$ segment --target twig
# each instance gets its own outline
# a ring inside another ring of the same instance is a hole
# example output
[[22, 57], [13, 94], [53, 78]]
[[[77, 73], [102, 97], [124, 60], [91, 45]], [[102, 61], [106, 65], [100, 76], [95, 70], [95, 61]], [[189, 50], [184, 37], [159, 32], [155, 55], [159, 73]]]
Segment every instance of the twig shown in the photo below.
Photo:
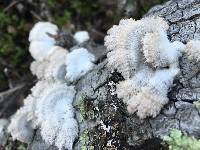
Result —
[[9, 9], [13, 7], [20, 2], [24, 0], [16, 0], [12, 2], [2, 11], [5, 12], [9, 10]]
[[6, 101], [5, 97], [6, 97], [12, 93], [13, 93], [23, 88], [23, 86], [24, 88], [26, 84], [22, 83], [24, 84], [21, 84], [13, 88], [6, 91], [0, 93], [0, 103], [4, 102], [5, 99]]
[[36, 19], [41, 20], [43, 19], [35, 12], [31, 10], [30, 12]]

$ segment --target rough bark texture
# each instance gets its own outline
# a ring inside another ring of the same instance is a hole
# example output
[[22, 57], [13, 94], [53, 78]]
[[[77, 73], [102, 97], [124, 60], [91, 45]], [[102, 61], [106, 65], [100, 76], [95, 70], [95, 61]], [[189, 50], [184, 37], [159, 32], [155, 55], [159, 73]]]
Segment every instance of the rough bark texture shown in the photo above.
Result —
[[[200, 76], [199, 71], [200, 64], [196, 64], [188, 60], [183, 56], [180, 60], [181, 76], [174, 81], [174, 86], [169, 93], [170, 103], [163, 108], [161, 114], [154, 118], [149, 118], [141, 120], [135, 115], [127, 114], [126, 107], [120, 99], [118, 99], [115, 93], [115, 84], [124, 79], [119, 73], [115, 72], [111, 73], [106, 67], [107, 60], [102, 54], [101, 61], [96, 62], [98, 63], [95, 69], [78, 81], [76, 85], [77, 93], [74, 101], [74, 105], [76, 109], [76, 116], [80, 126], [79, 138], [75, 141], [74, 149], [80, 150], [81, 149], [101, 149], [105, 148], [130, 149], [141, 149], [138, 145], [144, 144], [151, 149], [161, 149], [160, 141], [158, 139], [169, 133], [170, 129], [176, 128], [188, 133], [190, 135], [200, 138], [200, 112], [192, 103], [200, 98]], [[169, 37], [172, 41], [177, 40], [181, 41], [185, 43], [190, 39], [200, 39], [200, 0], [172, 0], [163, 5], [157, 6], [151, 9], [147, 15], [158, 15], [164, 17], [169, 22], [170, 28], [168, 32]], [[57, 149], [53, 146], [48, 146], [42, 141], [38, 129], [33, 140], [27, 149], [34, 150], [38, 150]], [[100, 56], [99, 50], [101, 50], [103, 55], [105, 52], [105, 48], [101, 47], [98, 51], [98, 56]]]

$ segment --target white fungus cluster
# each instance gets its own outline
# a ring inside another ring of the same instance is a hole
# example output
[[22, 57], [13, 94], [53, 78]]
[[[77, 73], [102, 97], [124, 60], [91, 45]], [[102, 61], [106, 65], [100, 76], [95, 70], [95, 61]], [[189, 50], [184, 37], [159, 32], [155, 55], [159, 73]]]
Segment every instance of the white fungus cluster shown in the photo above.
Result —
[[168, 90], [172, 87], [174, 78], [179, 72], [178, 62], [178, 58], [185, 52], [189, 59], [190, 58], [199, 61], [200, 59], [199, 55], [200, 53], [199, 41], [191, 41], [185, 45], [178, 41], [170, 42], [167, 37], [167, 31], [169, 27], [167, 23], [162, 18], [158, 17], [148, 17], [137, 21], [130, 19], [121, 20], [119, 25], [114, 25], [108, 32], [108, 34], [105, 38], [105, 45], [108, 50], [107, 58], [108, 56], [108, 62], [107, 66], [112, 70], [116, 70], [122, 74], [125, 79], [125, 81], [120, 82], [117, 86], [117, 91], [118, 97], [123, 99], [123, 101], [127, 104], [127, 108], [130, 113], [134, 113], [136, 112], [139, 117], [143, 119], [149, 116], [155, 117], [159, 113], [161, 109], [169, 100], [167, 96]]
[[66, 77], [68, 80], [72, 82], [78, 79], [82, 76], [88, 71], [92, 69], [94, 66], [95, 57], [84, 48], [77, 48], [79, 49], [74, 49], [72, 52], [67, 55], [66, 64], [67, 68], [66, 70], [67, 72]]
[[6, 144], [7, 140], [7, 136], [6, 129], [9, 123], [10, 122], [6, 119], [0, 119], [0, 145], [2, 145]]
[[200, 41], [196, 40], [193, 40], [189, 41], [186, 45], [186, 49], [185, 47], [184, 51], [190, 60], [194, 60], [198, 62], [200, 61]]
[[51, 23], [47, 22], [40, 22], [36, 24], [35, 25], [31, 31], [30, 30], [29, 40], [30, 44], [29, 51], [34, 59], [42, 61], [46, 56], [52, 52], [52, 46], [55, 45], [55, 41], [56, 42], [53, 38], [49, 36], [49, 34], [54, 35], [56, 35], [58, 31], [58, 27], [55, 25]]
[[72, 104], [76, 92], [74, 86], [75, 85], [67, 85], [67, 81], [74, 82], [78, 80], [90, 70], [93, 68], [94, 64], [92, 63], [95, 59], [95, 57], [87, 51], [88, 50], [83, 48], [75, 49], [70, 53], [65, 49], [55, 45], [56, 41], [51, 37], [54, 37], [50, 35], [56, 35], [58, 31], [58, 27], [55, 25], [48, 22], [39, 22], [34, 26], [29, 35], [30, 46], [29, 50], [32, 56], [35, 60], [31, 64], [30, 68], [33, 74], [37, 76], [38, 80], [36, 84], [31, 90], [31, 92], [24, 101], [24, 106], [20, 108], [12, 118], [8, 130], [11, 134], [13, 138], [27, 143], [31, 141], [33, 137], [33, 133], [34, 129], [40, 129], [43, 140], [48, 144], [57, 146], [59, 149], [66, 148], [70, 150], [73, 146], [73, 142], [78, 135], [78, 124], [74, 117], [74, 109]]
[[79, 44], [83, 43], [89, 40], [90, 39], [89, 35], [87, 31], [79, 31], [75, 33], [73, 37], [74, 37], [75, 41]]
[[66, 66], [65, 62], [67, 57], [68, 52], [67, 50], [62, 48], [63, 47], [56, 46], [52, 46], [52, 51], [54, 51], [41, 61], [36, 61], [38, 60], [33, 61], [30, 67], [30, 71], [31, 70], [33, 74], [37, 76], [37, 78], [42, 79], [52, 79], [60, 81], [64, 81], [65, 79], [66, 70]]

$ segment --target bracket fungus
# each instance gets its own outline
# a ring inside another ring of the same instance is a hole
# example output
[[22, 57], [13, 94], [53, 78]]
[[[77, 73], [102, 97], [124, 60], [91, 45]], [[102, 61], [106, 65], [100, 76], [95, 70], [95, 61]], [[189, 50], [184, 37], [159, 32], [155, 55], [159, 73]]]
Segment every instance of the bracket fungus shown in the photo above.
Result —
[[[73, 103], [74, 97], [76, 93], [74, 85], [68, 85], [67, 82], [68, 79], [75, 81], [92, 69], [94, 65], [93, 62], [95, 57], [83, 48], [76, 49], [70, 53], [65, 49], [61, 47], [55, 45], [56, 43], [55, 39], [48, 35], [56, 35], [58, 31], [58, 27], [55, 25], [48, 22], [39, 22], [34, 26], [29, 35], [30, 46], [29, 50], [32, 56], [35, 60], [31, 63], [30, 69], [35, 76], [36, 74], [38, 81], [35, 86], [31, 90], [31, 92], [24, 101], [24, 105], [14, 114], [9, 125], [8, 130], [11, 134], [13, 138], [27, 143], [31, 141], [33, 137], [33, 133], [34, 129], [40, 129], [42, 138], [46, 143], [57, 146], [59, 149], [66, 148], [70, 150], [72, 149], [74, 141], [78, 135], [78, 124], [75, 118], [74, 113]], [[64, 77], [67, 76], [67, 79]]]
[[130, 113], [134, 113], [136, 112], [139, 118], [143, 119], [150, 116], [155, 118], [159, 113], [163, 106], [168, 103], [169, 99], [168, 100], [167, 94], [169, 90], [173, 85], [173, 81], [175, 77], [179, 74], [180, 69], [178, 64], [179, 58], [185, 52], [188, 57], [197, 61], [199, 61], [200, 48], [199, 47], [199, 41], [190, 41], [185, 45], [178, 41], [170, 42], [167, 36], [167, 31], [169, 27], [167, 23], [163, 18], [157, 17], [147, 17], [140, 20], [124, 19], [120, 21], [119, 25], [115, 25], [110, 29], [108, 30], [108, 34], [105, 38], [105, 45], [108, 51], [107, 58], [108, 56], [108, 62], [107, 67], [112, 70], [116, 70], [122, 74], [125, 79], [125, 81], [120, 82], [117, 86], [117, 90], [116, 90], [118, 97], [123, 99], [123, 101], [127, 104], [127, 108]]

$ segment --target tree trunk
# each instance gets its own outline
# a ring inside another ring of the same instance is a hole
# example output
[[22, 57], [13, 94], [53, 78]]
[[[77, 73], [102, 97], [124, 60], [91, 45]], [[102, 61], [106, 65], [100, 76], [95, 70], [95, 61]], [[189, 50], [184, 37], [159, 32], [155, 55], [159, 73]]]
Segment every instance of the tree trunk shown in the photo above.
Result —
[[[74, 102], [74, 106], [76, 110], [76, 117], [79, 123], [80, 129], [79, 137], [74, 144], [74, 148], [78, 150], [83, 149], [107, 149], [111, 148], [124, 149], [145, 149], [145, 146], [152, 150], [161, 149], [160, 140], [164, 135], [168, 135], [171, 128], [176, 128], [200, 139], [200, 111], [194, 106], [193, 102], [200, 99], [200, 76], [199, 71], [200, 64], [197, 64], [188, 60], [184, 56], [180, 59], [181, 77], [174, 80], [174, 86], [169, 93], [170, 102], [162, 110], [160, 114], [155, 118], [149, 118], [142, 120], [135, 115], [131, 115], [127, 112], [125, 104], [119, 99], [115, 93], [115, 84], [124, 79], [119, 73], [115, 72], [111, 73], [106, 67], [107, 60], [103, 55], [105, 52], [105, 48], [99, 46], [98, 51], [98, 57], [100, 50], [102, 55], [97, 63], [99, 63], [94, 70], [90, 72], [77, 82], [76, 87], [77, 93]], [[164, 17], [168, 22], [170, 26], [168, 33], [168, 35], [171, 41], [177, 40], [185, 43], [190, 39], [200, 39], [200, 0], [173, 0], [161, 5], [153, 7], [146, 16], [150, 16], [152, 15]], [[27, 149], [33, 150], [56, 149], [56, 147], [46, 145], [41, 138], [38, 129], [32, 142]], [[143, 144], [143, 147], [137, 146]]]

